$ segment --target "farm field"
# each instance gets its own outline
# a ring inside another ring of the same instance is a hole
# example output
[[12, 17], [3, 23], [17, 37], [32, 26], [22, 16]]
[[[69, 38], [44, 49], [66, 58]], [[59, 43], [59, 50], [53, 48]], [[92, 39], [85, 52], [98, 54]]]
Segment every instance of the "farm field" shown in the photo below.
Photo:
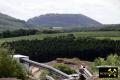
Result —
[[120, 31], [97, 31], [93, 32], [77, 32], [63, 33], [47, 34], [40, 34], [25, 36], [18, 37], [8, 38], [1, 38], [0, 40], [0, 44], [2, 44], [2, 43], [7, 41], [7, 42], [11, 41], [24, 40], [32, 40], [36, 39], [40, 40], [46, 37], [52, 37], [59, 36], [63, 36], [69, 34], [73, 34], [77, 37], [91, 37], [99, 39], [106, 39], [107, 38], [115, 40], [120, 40]]

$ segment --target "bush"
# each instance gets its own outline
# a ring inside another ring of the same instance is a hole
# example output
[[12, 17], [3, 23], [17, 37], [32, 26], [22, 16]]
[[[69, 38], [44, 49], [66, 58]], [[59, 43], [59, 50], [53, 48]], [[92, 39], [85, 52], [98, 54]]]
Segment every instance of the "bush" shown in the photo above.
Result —
[[11, 57], [13, 56], [10, 56], [10, 52], [12, 52], [5, 49], [0, 49], [0, 78], [5, 78], [12, 77], [24, 80], [26, 80], [26, 73], [25, 72], [19, 63], [16, 63], [18, 62]]
[[[120, 56], [119, 56], [115, 54], [115, 55], [112, 54], [110, 55], [106, 58], [106, 60], [103, 58], [97, 58], [92, 66], [92, 71], [96, 73], [98, 73], [98, 69], [97, 71], [96, 66], [102, 66], [106, 65], [111, 66], [118, 66], [119, 68], [119, 69], [118, 73], [119, 71], [118, 75], [118, 79], [117, 80], [120, 80], [120, 61], [119, 63], [120, 59]], [[101, 79], [104, 80], [115, 80], [117, 79]]]
[[49, 75], [49, 71], [45, 70], [42, 70], [40, 76], [40, 80], [46, 80], [46, 75]]
[[75, 73], [75, 70], [71, 69], [68, 65], [64, 64], [57, 64], [53, 65], [53, 67], [67, 74], [71, 74]]

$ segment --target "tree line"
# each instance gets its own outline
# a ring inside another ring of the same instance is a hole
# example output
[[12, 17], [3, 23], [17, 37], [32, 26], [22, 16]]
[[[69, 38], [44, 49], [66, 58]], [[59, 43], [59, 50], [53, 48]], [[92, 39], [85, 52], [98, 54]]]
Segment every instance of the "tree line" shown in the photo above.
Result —
[[112, 53], [116, 53], [116, 54], [120, 55], [120, 41], [117, 41], [108, 39], [100, 40], [98, 39], [85, 37], [75, 38], [74, 35], [70, 34], [66, 36], [53, 37], [55, 38], [48, 37], [41, 40], [23, 40], [10, 42], [6, 42], [1, 45], [3, 47], [8, 47], [8, 45], [10, 49], [14, 49], [16, 54], [20, 54], [29, 56], [30, 58], [31, 59], [40, 62], [44, 62], [48, 61], [53, 60], [56, 58], [62, 58], [66, 57], [68, 58], [77, 57], [81, 59], [86, 60], [92, 61], [96, 58], [98, 57], [102, 57], [104, 58], [110, 54]]
[[33, 29], [25, 29], [27, 30], [23, 29], [19, 29], [17, 30], [12, 31], [8, 30], [4, 31], [1, 33], [0, 34], [0, 38], [5, 38], [16, 37], [29, 35], [33, 35], [37, 33], [38, 32], [40, 31]]
[[12, 31], [8, 30], [4, 31], [0, 33], [0, 38], [7, 38], [16, 37], [23, 36], [32, 35], [44, 33], [42, 34], [48, 34], [61, 33], [61, 31], [57, 30], [44, 30], [40, 31], [35, 29], [19, 29], [17, 30]]

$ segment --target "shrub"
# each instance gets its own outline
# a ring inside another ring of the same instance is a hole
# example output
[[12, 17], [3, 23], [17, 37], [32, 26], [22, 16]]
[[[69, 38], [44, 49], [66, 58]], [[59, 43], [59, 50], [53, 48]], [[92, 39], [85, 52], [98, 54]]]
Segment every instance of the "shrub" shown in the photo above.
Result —
[[49, 75], [49, 71], [45, 70], [42, 70], [40, 76], [40, 80], [46, 80], [46, 75]]
[[75, 73], [75, 70], [71, 69], [68, 65], [64, 64], [57, 64], [53, 65], [53, 67], [67, 74], [71, 74]]
[[[96, 66], [103, 66], [101, 65], [105, 66], [103, 65], [114, 66], [118, 66], [119, 67], [118, 71], [119, 69], [118, 74], [118, 79], [117, 80], [120, 80], [120, 62], [119, 62], [120, 60], [120, 56], [119, 56], [115, 54], [115, 55], [112, 54], [110, 55], [106, 58], [106, 60], [103, 58], [97, 58], [92, 66], [92, 71], [96, 73], [98, 73], [97, 68], [96, 70]], [[104, 80], [116, 80], [116, 78], [115, 79], [111, 78], [113, 79], [101, 79]]]
[[0, 78], [4, 78], [13, 77], [24, 80], [26, 80], [26, 74], [22, 67], [19, 63], [16, 63], [18, 62], [11, 57], [13, 56], [10, 56], [10, 52], [12, 52], [5, 49], [0, 49]]

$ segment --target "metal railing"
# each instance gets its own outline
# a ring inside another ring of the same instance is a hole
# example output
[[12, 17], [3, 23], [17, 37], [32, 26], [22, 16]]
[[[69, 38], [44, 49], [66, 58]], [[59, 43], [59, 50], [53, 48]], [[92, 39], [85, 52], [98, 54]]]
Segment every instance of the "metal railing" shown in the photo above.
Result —
[[32, 65], [40, 67], [51, 71], [57, 73], [55, 74], [61, 75], [64, 79], [73, 80], [74, 80], [74, 78], [67, 74], [61, 71], [50, 66], [46, 65], [45, 64], [36, 62], [25, 58], [21, 58], [20, 61], [23, 63], [28, 63], [28, 65]]

